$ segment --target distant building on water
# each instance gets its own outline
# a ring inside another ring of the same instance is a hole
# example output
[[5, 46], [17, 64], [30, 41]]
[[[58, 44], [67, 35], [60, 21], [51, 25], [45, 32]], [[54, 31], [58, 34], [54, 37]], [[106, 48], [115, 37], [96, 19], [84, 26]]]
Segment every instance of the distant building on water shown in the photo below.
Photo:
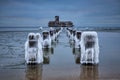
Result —
[[55, 16], [55, 21], [49, 21], [48, 26], [51, 27], [73, 27], [73, 23], [70, 21], [59, 21], [59, 16]]

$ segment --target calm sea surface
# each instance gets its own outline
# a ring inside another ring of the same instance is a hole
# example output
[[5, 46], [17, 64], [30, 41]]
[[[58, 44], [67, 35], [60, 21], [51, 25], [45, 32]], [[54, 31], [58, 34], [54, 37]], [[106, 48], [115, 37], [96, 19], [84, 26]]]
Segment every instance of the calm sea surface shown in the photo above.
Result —
[[[66, 32], [63, 30], [58, 39], [60, 40], [58, 42], [53, 44], [53, 50], [46, 51], [45, 49], [44, 54], [44, 63], [39, 65], [32, 66], [28, 66], [25, 64], [24, 55], [25, 53], [24, 48], [24, 44], [26, 40], [27, 36], [29, 32], [25, 31], [18, 31], [20, 32], [11, 31], [7, 32], [9, 31], [3, 32], [5, 31], [0, 32], [0, 80], [120, 80], [120, 32], [111, 31], [107, 32], [98, 32], [99, 41], [100, 49], [100, 61], [99, 65], [93, 66], [88, 65], [90, 66], [81, 65], [79, 62], [79, 57], [80, 53], [79, 51], [73, 52], [73, 48], [72, 47], [69, 43], [68, 37], [66, 36]], [[36, 32], [41, 32], [39, 31], [33, 31]]]

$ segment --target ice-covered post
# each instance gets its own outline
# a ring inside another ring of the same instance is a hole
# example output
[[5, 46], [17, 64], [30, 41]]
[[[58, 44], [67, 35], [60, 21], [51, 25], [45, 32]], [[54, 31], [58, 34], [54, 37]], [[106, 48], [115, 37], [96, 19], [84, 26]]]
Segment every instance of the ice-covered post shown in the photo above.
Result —
[[43, 42], [42, 46], [43, 44], [43, 48], [51, 48], [51, 38], [49, 32], [50, 31], [43, 31], [42, 34]]
[[43, 57], [42, 46], [41, 42], [40, 38], [41, 40], [40, 35], [38, 32], [37, 34], [33, 33], [29, 33], [28, 36], [28, 38], [25, 44], [25, 59], [27, 64], [29, 64], [33, 63], [38, 64], [43, 62]]
[[81, 62], [80, 60], [81, 64], [90, 64], [88, 63], [93, 64], [98, 64], [99, 62], [99, 48], [98, 37], [97, 32], [93, 31], [86, 31], [82, 33], [81, 38], [81, 43], [80, 41], [81, 47]]

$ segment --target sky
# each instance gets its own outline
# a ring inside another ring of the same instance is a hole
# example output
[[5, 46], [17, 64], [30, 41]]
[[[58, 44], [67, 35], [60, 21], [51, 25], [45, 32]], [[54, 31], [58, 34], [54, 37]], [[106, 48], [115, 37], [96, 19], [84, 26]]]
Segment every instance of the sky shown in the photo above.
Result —
[[0, 0], [0, 26], [48, 26], [48, 21], [52, 20], [52, 21], [54, 20], [54, 16], [59, 16], [61, 21], [71, 21], [73, 22], [75, 26], [114, 26], [112, 27], [116, 26], [120, 27], [120, 0]]

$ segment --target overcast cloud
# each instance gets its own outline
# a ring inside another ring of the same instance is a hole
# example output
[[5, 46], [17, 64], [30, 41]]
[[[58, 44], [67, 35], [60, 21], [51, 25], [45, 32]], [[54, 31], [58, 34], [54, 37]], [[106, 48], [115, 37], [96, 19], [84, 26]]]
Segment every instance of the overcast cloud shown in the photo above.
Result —
[[54, 20], [54, 16], [58, 15], [59, 17], [60, 15], [60, 20], [68, 20], [73, 21], [74, 25], [79, 26], [119, 26], [120, 28], [120, 0], [0, 0], [0, 26], [47, 26], [49, 20]]

